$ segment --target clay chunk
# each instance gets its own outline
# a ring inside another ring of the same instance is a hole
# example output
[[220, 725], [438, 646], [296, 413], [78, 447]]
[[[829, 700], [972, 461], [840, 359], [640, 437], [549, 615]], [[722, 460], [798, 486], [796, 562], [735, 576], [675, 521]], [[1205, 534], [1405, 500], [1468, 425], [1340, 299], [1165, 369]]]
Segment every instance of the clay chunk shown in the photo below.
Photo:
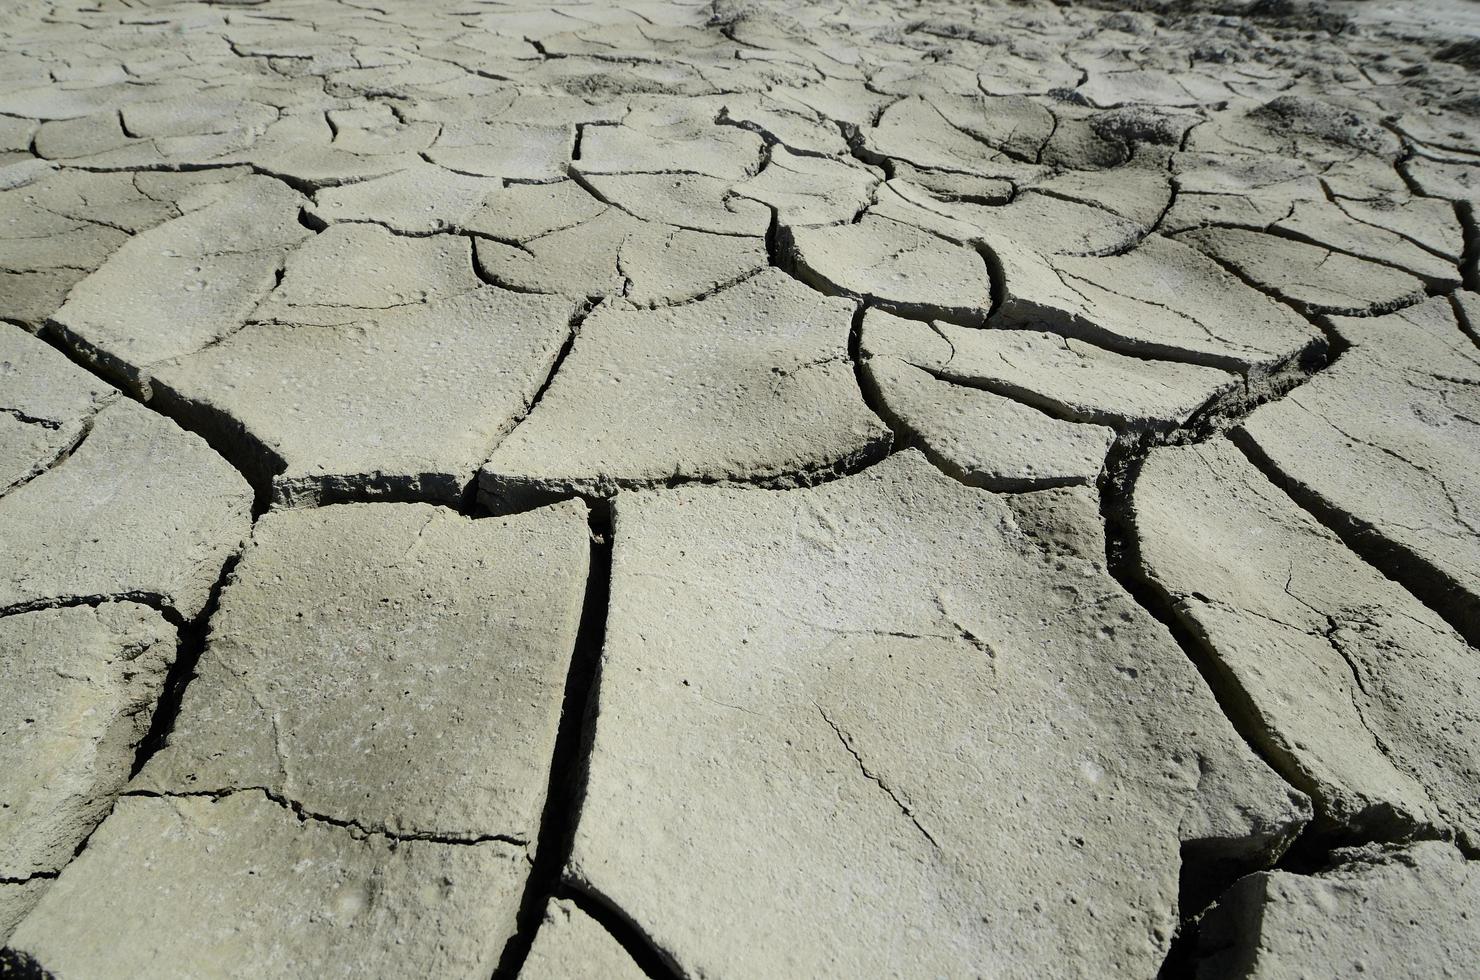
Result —
[[1199, 980], [1218, 978], [1339, 978], [1355, 976], [1460, 976], [1480, 958], [1480, 942], [1473, 925], [1480, 896], [1480, 870], [1452, 846], [1435, 840], [1403, 846], [1371, 846], [1338, 853], [1342, 863], [1309, 877], [1282, 872], [1260, 872], [1241, 881], [1210, 911], [1200, 934], [1203, 953], [1196, 970]]
[[1175, 929], [1179, 871], [1198, 855], [1256, 867], [1271, 860], [1307, 820], [1308, 802], [1256, 759], [1218, 710], [1209, 690], [1167, 633], [1107, 576], [1096, 503], [1083, 489], [1008, 497], [962, 486], [909, 450], [855, 476], [805, 490], [693, 487], [621, 495], [617, 498], [611, 596], [589, 779], [566, 881], [614, 904], [684, 975], [1040, 975], [1070, 964], [1082, 976], [1155, 974]]
[[201, 439], [129, 399], [118, 399], [95, 414], [89, 434], [64, 461], [0, 498], [0, 609], [67, 599], [138, 598], [167, 607], [188, 620], [201, 612], [226, 560], [238, 549], [250, 526], [252, 492], [248, 483]]

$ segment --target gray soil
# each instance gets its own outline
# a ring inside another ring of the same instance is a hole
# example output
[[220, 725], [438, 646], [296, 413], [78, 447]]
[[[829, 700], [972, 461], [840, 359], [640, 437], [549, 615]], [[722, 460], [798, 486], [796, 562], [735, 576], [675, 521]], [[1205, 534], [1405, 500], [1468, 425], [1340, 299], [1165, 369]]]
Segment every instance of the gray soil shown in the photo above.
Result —
[[1480, 9], [1470, 0], [836, 0], [611, 0], [546, 4], [484, 0], [12, 0], [0, 10], [0, 977], [333, 978], [1238, 977], [1480, 977]]

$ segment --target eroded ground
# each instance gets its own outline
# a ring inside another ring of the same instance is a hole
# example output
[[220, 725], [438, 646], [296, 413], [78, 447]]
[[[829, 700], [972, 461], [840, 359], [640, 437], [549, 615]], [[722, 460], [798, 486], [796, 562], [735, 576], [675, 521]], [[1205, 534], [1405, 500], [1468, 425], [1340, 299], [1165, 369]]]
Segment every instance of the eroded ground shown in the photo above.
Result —
[[0, 953], [3, 975], [73, 977], [1307, 977], [1480, 975], [1480, 139], [1480, 12], [1466, 3], [1107, 3], [460, 2], [17, 0], [0, 12]]

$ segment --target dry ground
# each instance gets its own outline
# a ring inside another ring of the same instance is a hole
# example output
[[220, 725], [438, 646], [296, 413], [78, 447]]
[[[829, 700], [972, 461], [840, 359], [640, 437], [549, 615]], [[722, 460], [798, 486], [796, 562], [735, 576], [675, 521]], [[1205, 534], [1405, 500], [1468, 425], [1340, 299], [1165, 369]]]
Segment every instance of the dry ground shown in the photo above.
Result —
[[1220, 977], [1480, 976], [1480, 95], [1480, 7], [1470, 3], [1147, 0], [1141, 4], [1032, 2], [319, 0], [10, 2], [0, 16], [0, 933], [0, 975], [59, 977]]

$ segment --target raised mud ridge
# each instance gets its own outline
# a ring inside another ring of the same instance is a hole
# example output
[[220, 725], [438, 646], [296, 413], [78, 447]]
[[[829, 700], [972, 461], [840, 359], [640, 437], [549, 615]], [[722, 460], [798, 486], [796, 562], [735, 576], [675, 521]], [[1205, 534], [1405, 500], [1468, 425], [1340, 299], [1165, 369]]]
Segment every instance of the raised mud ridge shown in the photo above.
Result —
[[1471, 4], [1214, 0], [780, 3], [776, 0], [362, 3], [351, 0], [12, 0], [0, 26], [0, 976], [635, 978], [1461, 976], [1480, 956], [1480, 191], [1479, 14]]

